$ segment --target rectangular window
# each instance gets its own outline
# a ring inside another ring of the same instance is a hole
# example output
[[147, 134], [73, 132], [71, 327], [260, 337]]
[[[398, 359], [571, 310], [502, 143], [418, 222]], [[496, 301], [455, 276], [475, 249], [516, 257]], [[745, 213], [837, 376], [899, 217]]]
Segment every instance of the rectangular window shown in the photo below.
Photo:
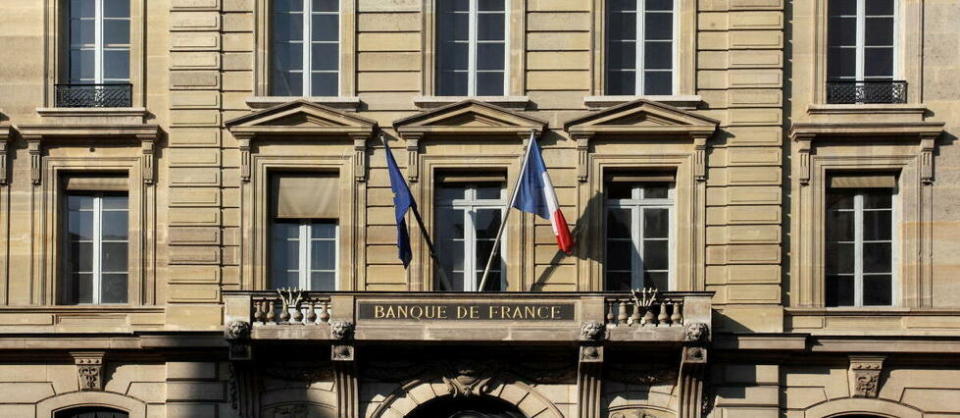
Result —
[[896, 178], [892, 175], [877, 175], [873, 176], [831, 176], [826, 202], [825, 301], [827, 307], [850, 306], [891, 306], [893, 302], [893, 286], [895, 263], [894, 250], [895, 244], [894, 223], [895, 215], [894, 202], [896, 195]]
[[[506, 199], [504, 186], [506, 177], [502, 175], [466, 175], [448, 174], [440, 177], [437, 187], [436, 210], [437, 245], [441, 264], [455, 291], [476, 291], [479, 285], [503, 216]], [[506, 268], [502, 258], [506, 243], [501, 239], [500, 260], [493, 262], [484, 291], [492, 291], [505, 289]], [[437, 288], [443, 288], [438, 284]]]
[[895, 44], [895, 7], [894, 0], [830, 0], [828, 9], [828, 77], [832, 80], [860, 81], [879, 80], [894, 80]]
[[338, 225], [339, 177], [334, 175], [295, 174], [279, 173], [271, 176], [271, 203], [272, 209], [270, 262], [271, 266], [271, 288], [296, 288], [304, 290], [324, 291], [337, 290], [339, 247]]
[[339, 0], [272, 0], [271, 37], [271, 64], [270, 93], [275, 96], [339, 96], [340, 43]]
[[130, 75], [130, 0], [70, 0], [68, 12], [69, 18], [69, 33], [68, 76], [70, 84], [102, 84], [129, 83]]
[[618, 291], [640, 288], [656, 288], [662, 291], [669, 290], [674, 263], [673, 248], [673, 225], [675, 198], [674, 177], [672, 173], [614, 173], [606, 177], [606, 256], [605, 265], [606, 289]]
[[64, 245], [63, 271], [61, 299], [64, 304], [121, 304], [128, 302], [129, 207], [126, 177], [73, 177], [65, 180], [65, 214], [63, 223]]
[[503, 96], [507, 90], [508, 77], [506, 70], [509, 59], [509, 50], [506, 42], [508, 22], [507, 4], [506, 0], [439, 0], [437, 23], [438, 30], [437, 43], [437, 94], [444, 96]]
[[606, 50], [605, 55], [606, 77], [606, 95], [671, 95], [674, 91], [674, 69], [675, 55], [674, 28], [676, 12], [674, 0], [608, 0], [606, 18]]

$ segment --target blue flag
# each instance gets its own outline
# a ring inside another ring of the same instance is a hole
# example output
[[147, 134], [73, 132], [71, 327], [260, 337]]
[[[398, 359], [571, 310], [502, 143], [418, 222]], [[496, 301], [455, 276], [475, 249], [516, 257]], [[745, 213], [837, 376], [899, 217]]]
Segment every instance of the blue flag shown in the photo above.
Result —
[[390, 178], [391, 188], [394, 195], [395, 217], [397, 229], [397, 246], [399, 251], [398, 256], [406, 269], [412, 258], [412, 253], [409, 236], [405, 219], [406, 212], [411, 208], [416, 208], [416, 204], [390, 149], [385, 139], [382, 140], [385, 147], [388, 172]]

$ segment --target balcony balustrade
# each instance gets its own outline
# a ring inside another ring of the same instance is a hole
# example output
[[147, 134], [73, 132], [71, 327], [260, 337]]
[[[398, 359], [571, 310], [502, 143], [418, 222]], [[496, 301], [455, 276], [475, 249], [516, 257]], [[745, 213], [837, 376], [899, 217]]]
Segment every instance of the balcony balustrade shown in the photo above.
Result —
[[879, 80], [861, 81], [827, 81], [827, 104], [899, 104], [906, 103], [907, 97], [907, 81]]
[[110, 83], [108, 84], [56, 84], [55, 89], [55, 97], [56, 107], [67, 108], [123, 108], [132, 106], [132, 83]]

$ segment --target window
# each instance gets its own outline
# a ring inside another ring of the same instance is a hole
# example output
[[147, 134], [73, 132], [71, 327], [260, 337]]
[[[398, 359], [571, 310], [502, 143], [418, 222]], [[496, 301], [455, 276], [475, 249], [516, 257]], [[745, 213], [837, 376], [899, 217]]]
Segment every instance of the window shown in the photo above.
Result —
[[89, 406], [91, 407], [80, 407], [59, 411], [54, 414], [55, 418], [125, 418], [129, 416], [127, 412], [107, 407]]
[[675, 200], [674, 180], [672, 174], [648, 174], [614, 173], [606, 177], [606, 257], [605, 270], [607, 290], [624, 290], [653, 287], [662, 290], [669, 290], [673, 266], [673, 215]]
[[328, 291], [337, 290], [339, 248], [338, 208], [339, 202], [339, 177], [334, 175], [290, 174], [271, 175], [273, 218], [271, 224], [271, 273], [270, 282], [272, 288], [296, 288], [305, 290]]
[[888, 103], [905, 101], [904, 84], [893, 82], [896, 74], [896, 11], [894, 0], [829, 0], [828, 13], [828, 49], [827, 66], [829, 103]]
[[66, 180], [64, 236], [64, 252], [62, 301], [66, 304], [120, 304], [128, 302], [129, 205], [125, 177], [73, 177]]
[[68, 15], [68, 26], [67, 83], [57, 86], [57, 105], [67, 107], [127, 107], [131, 105], [132, 88], [130, 84], [131, 40], [130, 0], [69, 0]]
[[339, 96], [340, 37], [339, 0], [273, 0], [272, 5], [270, 94], [276, 96]]
[[670, 95], [674, 93], [674, 64], [676, 60], [674, 47], [675, 7], [675, 0], [609, 0], [607, 4], [606, 29], [606, 95]]
[[501, 96], [506, 94], [509, 78], [506, 70], [509, 59], [509, 49], [506, 41], [507, 35], [508, 16], [505, 0], [438, 0], [437, 67], [438, 71], [437, 94], [443, 96]]
[[896, 180], [893, 175], [871, 176], [834, 176], [830, 178], [830, 187], [827, 192], [826, 211], [826, 252], [825, 256], [826, 290], [825, 300], [828, 307], [849, 306], [889, 306], [893, 304], [893, 285], [895, 262], [894, 207]]
[[[504, 186], [506, 176], [498, 175], [489, 176], [448, 174], [440, 176], [437, 191], [437, 205], [436, 216], [437, 234], [440, 262], [455, 291], [475, 291], [479, 285], [495, 238], [498, 231], [506, 204], [506, 199]], [[502, 258], [506, 243], [501, 240], [500, 261], [493, 262], [484, 290], [500, 290], [505, 288], [505, 265]]]

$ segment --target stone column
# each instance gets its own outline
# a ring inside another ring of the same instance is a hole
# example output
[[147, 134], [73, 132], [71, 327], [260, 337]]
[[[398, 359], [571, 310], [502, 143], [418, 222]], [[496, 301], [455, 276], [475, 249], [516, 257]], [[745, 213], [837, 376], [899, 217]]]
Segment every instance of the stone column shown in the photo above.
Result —
[[577, 380], [577, 389], [578, 393], [577, 404], [578, 418], [600, 418], [600, 414], [602, 395], [602, 384], [603, 346], [599, 344], [591, 343], [581, 345], [580, 349]]

